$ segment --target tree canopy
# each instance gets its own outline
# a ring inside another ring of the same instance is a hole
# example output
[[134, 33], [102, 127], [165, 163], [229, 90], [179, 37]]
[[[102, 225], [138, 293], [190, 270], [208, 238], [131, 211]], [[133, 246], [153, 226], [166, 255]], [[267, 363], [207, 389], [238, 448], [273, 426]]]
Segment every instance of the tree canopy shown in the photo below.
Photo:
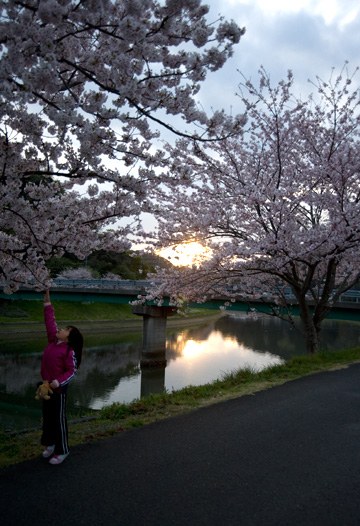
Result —
[[241, 136], [203, 145], [184, 139], [179, 140], [176, 147], [168, 146], [168, 167], [166, 184], [154, 190], [154, 199], [163, 204], [158, 212], [159, 227], [156, 235], [162, 247], [196, 240], [211, 250], [211, 256], [189, 269], [178, 269], [162, 275], [163, 287], [152, 294], [160, 296], [164, 290], [171, 293], [174, 299], [198, 300], [221, 295], [231, 299], [239, 295], [248, 300], [264, 298], [273, 302], [273, 314], [296, 324], [288, 296], [290, 292], [298, 303], [308, 351], [315, 352], [318, 348], [321, 323], [340, 295], [358, 282], [360, 274], [360, 197], [359, 84], [353, 87], [357, 72], [352, 76], [347, 74], [346, 65], [338, 77], [334, 71], [327, 83], [318, 78], [313, 84], [314, 94], [303, 101], [293, 93], [293, 77], [291, 73], [276, 86], [272, 86], [269, 75], [261, 68], [259, 86], [245, 80], [240, 86], [240, 97], [248, 118], [247, 128]]
[[41, 287], [47, 282], [48, 272], [44, 263], [51, 256], [62, 256], [66, 251], [82, 258], [91, 252], [103, 248], [122, 251], [130, 247], [126, 236], [132, 229], [131, 223], [117, 223], [122, 217], [137, 221], [140, 212], [148, 209], [148, 188], [158, 183], [155, 169], [162, 161], [163, 153], [151, 148], [160, 128], [185, 137], [192, 136], [204, 141], [225, 131], [230, 134], [239, 127], [239, 122], [218, 111], [209, 118], [196, 104], [196, 95], [208, 72], [221, 68], [244, 32], [233, 22], [208, 20], [208, 8], [198, 0], [10, 0], [1, 0], [0, 5], [0, 186], [0, 278], [9, 292], [31, 279]]

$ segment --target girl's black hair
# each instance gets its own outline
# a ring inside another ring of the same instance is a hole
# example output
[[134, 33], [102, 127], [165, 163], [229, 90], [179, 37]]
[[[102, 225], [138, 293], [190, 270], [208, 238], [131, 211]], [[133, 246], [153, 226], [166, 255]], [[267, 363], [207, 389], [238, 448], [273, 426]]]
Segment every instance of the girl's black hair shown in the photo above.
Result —
[[79, 368], [81, 363], [82, 358], [83, 344], [83, 336], [79, 330], [79, 329], [73, 326], [69, 326], [66, 328], [71, 329], [68, 338], [68, 342], [69, 348], [73, 349], [75, 356], [77, 364], [77, 368]]

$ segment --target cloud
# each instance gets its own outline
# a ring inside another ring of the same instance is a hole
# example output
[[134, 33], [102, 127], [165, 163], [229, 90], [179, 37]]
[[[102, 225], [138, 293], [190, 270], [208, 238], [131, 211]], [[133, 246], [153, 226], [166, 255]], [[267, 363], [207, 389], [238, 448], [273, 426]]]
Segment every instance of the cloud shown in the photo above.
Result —
[[227, 111], [239, 113], [239, 100], [235, 95], [241, 77], [237, 70], [241, 71], [247, 78], [256, 79], [258, 70], [261, 65], [268, 71], [275, 83], [286, 76], [289, 69], [293, 71], [295, 78], [295, 88], [298, 95], [306, 96], [310, 90], [308, 79], [314, 80], [317, 75], [327, 80], [333, 67], [340, 71], [346, 61], [349, 61], [349, 70], [353, 71], [359, 63], [358, 53], [360, 28], [360, 8], [357, 0], [338, 1], [334, 0], [301, 0], [291, 2], [282, 0], [271, 1], [263, 0], [208, 0], [210, 7], [210, 18], [215, 19], [218, 13], [229, 19], [233, 19], [241, 26], [246, 26], [246, 33], [236, 48], [234, 55], [219, 72], [209, 75], [199, 96], [199, 100], [206, 110], [223, 108]]

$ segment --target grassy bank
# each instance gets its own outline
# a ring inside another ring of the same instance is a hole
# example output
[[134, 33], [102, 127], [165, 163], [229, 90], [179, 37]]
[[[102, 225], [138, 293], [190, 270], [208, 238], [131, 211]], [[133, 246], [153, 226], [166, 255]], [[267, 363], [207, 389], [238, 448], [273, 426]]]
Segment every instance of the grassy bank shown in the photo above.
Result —
[[[142, 317], [132, 313], [131, 306], [127, 304], [74, 302], [70, 301], [52, 301], [55, 311], [57, 324], [73, 324], [83, 331], [99, 330], [108, 331], [121, 329], [124, 333], [141, 329], [143, 321]], [[27, 338], [28, 333], [44, 332], [43, 311], [43, 302], [38, 300], [3, 300], [0, 304], [0, 340], [11, 338], [15, 333], [19, 338], [23, 333]], [[219, 310], [210, 310], [199, 308], [190, 310], [187, 315], [177, 314], [168, 318], [167, 323], [167, 328], [200, 324], [205, 320], [215, 319], [223, 315]]]
[[[123, 319], [139, 319], [137, 315], [132, 314], [130, 305], [111, 303], [91, 303], [67, 301], [52, 301], [56, 314], [57, 321], [67, 321], [71, 320], [78, 321], [114, 320]], [[43, 302], [38, 300], [4, 300], [0, 305], [0, 323], [43, 323]]]
[[[54, 307], [57, 321], [62, 322], [70, 321], [75, 322], [113, 321], [126, 320], [141, 321], [141, 317], [132, 313], [131, 306], [126, 304], [108, 303], [95, 303], [64, 301], [55, 301], [51, 302]], [[2, 325], [43, 323], [44, 316], [43, 311], [43, 302], [38, 300], [3, 300], [0, 304], [0, 324]], [[221, 312], [218, 310], [199, 309], [191, 309], [188, 314], [190, 316], [199, 316], [211, 314], [216, 315]], [[183, 314], [177, 314], [173, 317], [169, 317], [168, 322], [175, 318], [185, 319]]]
[[[270, 388], [300, 377], [328, 370], [344, 367], [351, 363], [360, 362], [360, 347], [353, 349], [336, 352], [328, 352], [320, 353], [314, 356], [303, 356], [292, 359], [284, 364], [270, 367], [256, 374], [249, 369], [241, 370], [225, 375], [222, 379], [202, 386], [191, 386], [170, 393], [166, 392], [137, 400], [129, 404], [123, 404], [115, 403], [95, 413], [89, 413], [88, 419], [71, 423], [69, 431], [70, 446], [86, 443], [104, 438], [126, 430], [180, 414], [195, 410], [201, 407]], [[40, 430], [17, 434], [0, 433], [0, 467], [5, 467], [12, 464], [33, 458], [41, 454], [40, 437]]]

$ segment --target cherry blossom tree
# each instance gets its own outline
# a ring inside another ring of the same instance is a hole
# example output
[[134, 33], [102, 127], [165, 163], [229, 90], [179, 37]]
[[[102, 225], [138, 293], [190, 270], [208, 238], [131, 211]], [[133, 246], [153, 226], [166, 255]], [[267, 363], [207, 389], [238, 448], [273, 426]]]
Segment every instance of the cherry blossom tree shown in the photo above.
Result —
[[58, 274], [56, 277], [60, 279], [71, 280], [92, 280], [93, 278], [91, 272], [88, 268], [84, 267], [77, 267], [79, 268], [65, 270]]
[[136, 222], [140, 212], [148, 208], [147, 193], [149, 186], [157, 184], [156, 168], [162, 161], [163, 153], [151, 148], [161, 129], [186, 137], [192, 136], [205, 141], [220, 133], [231, 135], [239, 126], [237, 119], [229, 119], [221, 112], [216, 112], [209, 118], [196, 105], [196, 95], [208, 72], [220, 69], [245, 31], [234, 23], [223, 20], [211, 20], [207, 7], [197, 0], [0, 0], [0, 185], [0, 279], [10, 292], [29, 280], [42, 287], [49, 282], [45, 262], [51, 255], [60, 256], [66, 251], [83, 258], [92, 251], [104, 248], [123, 251], [130, 246], [125, 237], [134, 226], [118, 226], [118, 219], [130, 218]]
[[318, 351], [321, 324], [340, 295], [358, 282], [360, 275], [360, 141], [359, 84], [352, 88], [358, 71], [349, 76], [345, 66], [340, 74], [333, 73], [327, 83], [318, 78], [313, 84], [314, 94], [304, 101], [294, 95], [292, 73], [274, 88], [266, 71], [261, 68], [259, 88], [245, 78], [240, 87], [240, 96], [248, 117], [248, 125], [242, 136], [211, 144], [200, 145], [189, 140], [179, 139], [176, 149], [169, 146], [167, 181], [163, 188], [157, 188], [154, 196], [161, 206], [158, 211], [158, 247], [197, 241], [212, 251], [211, 256], [189, 268], [178, 269], [162, 274], [163, 287], [148, 297], [160, 297], [165, 290], [176, 300], [203, 300], [212, 296], [226, 296], [230, 302], [240, 296], [246, 300], [272, 301], [272, 313], [297, 325], [299, 318], [294, 317], [291, 296], [296, 300], [308, 353]]

